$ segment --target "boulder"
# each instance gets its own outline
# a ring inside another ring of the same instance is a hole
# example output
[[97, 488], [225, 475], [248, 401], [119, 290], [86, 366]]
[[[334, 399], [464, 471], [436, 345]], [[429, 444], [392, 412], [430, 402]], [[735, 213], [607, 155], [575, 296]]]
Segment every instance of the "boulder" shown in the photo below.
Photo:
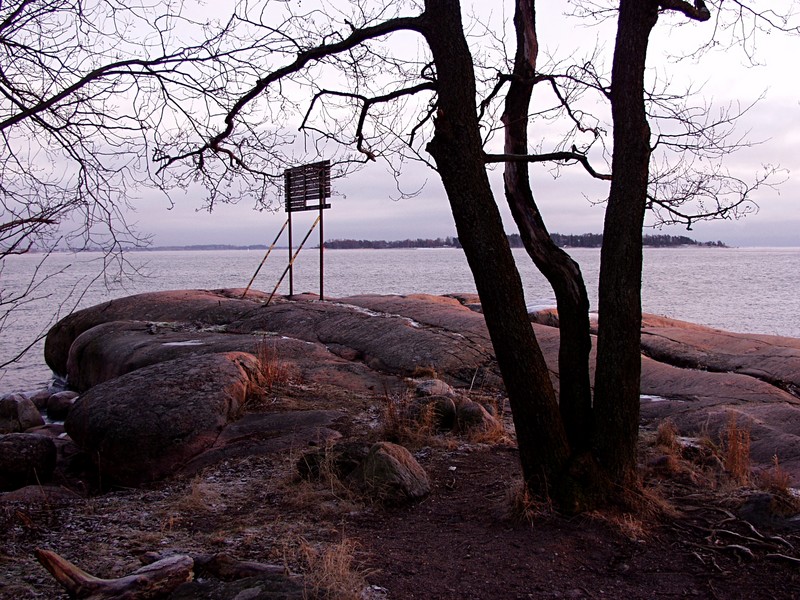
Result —
[[[437, 430], [443, 431], [455, 429], [456, 423], [456, 404], [453, 397], [447, 396], [424, 396], [416, 399], [409, 407], [410, 412], [407, 416], [408, 419], [423, 424], [427, 422], [434, 425]], [[432, 417], [433, 423], [429, 422]]]
[[463, 400], [456, 405], [456, 419], [457, 429], [464, 432], [473, 431], [477, 431], [484, 432], [499, 428], [499, 424], [495, 417], [490, 414], [482, 404], [469, 400]]
[[645, 354], [659, 361], [681, 367], [719, 372], [733, 372], [759, 379], [781, 388], [800, 392], [800, 340], [796, 339], [769, 335], [733, 333], [682, 321], [645, 314], [642, 330], [642, 349]]
[[406, 448], [389, 442], [378, 442], [371, 447], [369, 452], [354, 476], [368, 497], [381, 503], [395, 505], [419, 499], [430, 493], [430, 482], [425, 471]]
[[230, 335], [204, 331], [192, 325], [175, 323], [165, 324], [120, 320], [100, 324], [86, 330], [75, 339], [70, 348], [67, 363], [67, 380], [71, 388], [80, 391], [85, 391], [96, 385], [143, 367], [185, 357], [194, 357], [207, 354], [237, 351], [255, 354], [260, 338], [255, 336]]
[[[477, 372], [494, 373], [493, 356], [488, 337], [477, 335], [470, 337], [444, 327], [428, 326], [405, 315], [385, 313], [345, 302], [280, 302], [259, 309], [246, 318], [231, 324], [227, 330], [245, 333], [256, 331], [269, 331], [311, 342], [336, 346], [338, 356], [351, 356], [373, 370], [401, 376], [410, 376], [422, 366], [434, 366], [437, 372], [455, 381], [470, 383]], [[450, 306], [451, 311], [463, 312], [482, 321], [482, 316], [462, 307], [454, 300], [455, 306]], [[478, 327], [478, 323], [470, 322], [469, 326]], [[430, 305], [439, 306], [432, 300]]]
[[52, 421], [63, 421], [78, 397], [78, 393], [70, 390], [67, 390], [51, 395], [47, 402], [47, 417]]
[[329, 426], [346, 415], [338, 411], [310, 410], [303, 411], [251, 413], [227, 425], [222, 431], [213, 445], [191, 460], [180, 471], [184, 474], [196, 474], [208, 466], [222, 461], [250, 456], [258, 456], [312, 446], [319, 447], [328, 447], [341, 437], [340, 433]]
[[12, 490], [30, 484], [36, 484], [48, 481], [55, 467], [56, 459], [56, 447], [52, 439], [46, 436], [33, 434], [11, 433], [4, 435], [0, 435], [0, 490]]
[[145, 367], [98, 385], [79, 397], [67, 417], [64, 427], [75, 443], [95, 461], [103, 478], [124, 485], [134, 485], [168, 475], [214, 444], [225, 425], [238, 417], [248, 396], [256, 392], [260, 378], [258, 360], [250, 354], [233, 352], [174, 360]]
[[11, 394], [0, 399], [0, 434], [5, 433], [21, 432], [44, 424], [44, 420], [32, 400], [21, 394]]
[[[257, 342], [268, 338], [276, 363], [290, 370], [292, 379], [359, 393], [393, 393], [399, 388], [406, 390], [403, 378], [428, 370], [440, 381], [419, 387], [420, 398], [408, 403], [404, 417], [417, 415], [435, 399], [450, 397], [449, 384], [467, 385], [486, 394], [502, 393], [503, 389], [483, 315], [469, 307], [478, 300], [472, 295], [433, 296], [427, 295], [355, 296], [321, 303], [314, 297], [277, 298], [267, 307], [258, 292], [241, 301], [241, 291], [188, 291], [143, 294], [86, 309], [61, 321], [48, 335], [46, 350], [49, 364], [60, 374], [69, 369], [69, 380], [79, 391], [171, 359], [200, 360], [201, 355], [238, 351], [259, 355]], [[724, 415], [734, 409], [752, 424], [754, 462], [761, 463], [777, 453], [785, 469], [800, 479], [800, 341], [772, 336], [730, 333], [662, 317], [645, 314], [642, 326], [642, 415], [645, 423], [671, 417], [685, 435], [695, 435], [705, 422], [715, 427], [726, 422]], [[558, 388], [558, 316], [555, 310], [540, 310], [532, 316], [534, 332]], [[493, 426], [482, 409], [466, 404], [460, 421], [466, 426]], [[456, 407], [437, 399], [436, 413], [449, 414]], [[593, 370], [596, 352], [589, 358]]]
[[52, 394], [52, 391], [48, 389], [43, 389], [33, 393], [28, 396], [33, 403], [40, 412], [47, 408], [47, 404], [49, 399]]

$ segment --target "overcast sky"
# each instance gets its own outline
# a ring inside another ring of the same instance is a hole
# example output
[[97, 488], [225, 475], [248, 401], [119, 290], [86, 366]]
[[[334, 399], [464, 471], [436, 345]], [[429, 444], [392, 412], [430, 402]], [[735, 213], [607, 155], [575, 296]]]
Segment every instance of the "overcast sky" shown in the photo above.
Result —
[[[781, 35], [762, 36], [758, 43], [758, 66], [747, 66], [744, 54], [734, 48], [709, 54], [697, 63], [686, 61], [676, 65], [664, 58], [664, 54], [688, 52], [711, 35], [709, 23], [675, 28], [661, 21], [653, 38], [648, 64], [662, 80], [669, 76], [671, 89], [684, 89], [688, 83], [702, 85], [705, 98], [720, 105], [737, 100], [746, 106], [764, 93], [764, 98], [740, 121], [739, 130], [761, 143], [731, 158], [731, 168], [745, 179], [755, 174], [763, 163], [778, 164], [787, 171], [786, 179], [777, 192], [768, 189], [756, 196], [761, 210], [743, 220], [697, 224], [690, 233], [680, 227], [664, 228], [661, 233], [684, 234], [703, 241], [720, 240], [734, 246], [800, 246], [800, 88], [794, 75], [796, 58], [800, 55], [800, 38]], [[404, 186], [410, 190], [425, 185], [420, 196], [397, 201], [396, 183], [380, 162], [333, 183], [335, 194], [325, 215], [325, 238], [395, 239], [455, 236], [455, 228], [443, 189], [434, 172], [415, 166], [404, 174]], [[175, 208], [167, 211], [165, 201], [144, 199], [133, 218], [142, 232], [153, 234], [154, 245], [237, 244], [270, 243], [286, 217], [283, 212], [255, 212], [245, 200], [236, 206], [220, 206], [211, 214], [196, 211], [199, 199], [175, 194]], [[550, 231], [562, 233], [601, 232], [604, 206], [592, 202], [606, 196], [608, 184], [590, 180], [579, 167], [563, 170], [557, 181], [543, 168], [532, 169], [533, 190]], [[553, 2], [540, 2], [538, 22], [542, 46], [556, 53], [572, 52], [570, 45], [580, 39], [590, 49], [598, 39], [607, 52], [614, 46], [608, 28], [583, 29], [560, 15]], [[498, 201], [503, 206], [501, 167], [490, 173]], [[314, 216], [310, 212], [297, 217], [297, 231], [310, 224]], [[516, 231], [507, 210], [502, 210], [508, 231]]]

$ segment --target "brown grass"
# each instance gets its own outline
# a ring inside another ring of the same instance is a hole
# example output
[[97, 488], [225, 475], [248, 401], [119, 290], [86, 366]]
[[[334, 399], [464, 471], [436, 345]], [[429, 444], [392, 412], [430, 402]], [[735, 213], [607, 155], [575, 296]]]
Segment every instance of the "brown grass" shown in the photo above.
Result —
[[441, 437], [437, 435], [435, 407], [431, 404], [419, 407], [409, 391], [385, 395], [385, 401], [381, 417], [382, 435], [387, 440], [414, 448], [428, 446], [437, 445]]
[[274, 485], [280, 492], [282, 502], [292, 510], [309, 511], [326, 518], [338, 518], [360, 508], [361, 504], [358, 495], [341, 479], [336, 466], [336, 455], [330, 445], [326, 445], [323, 459], [319, 466], [318, 476], [310, 480], [299, 476], [297, 465], [300, 455], [294, 448], [287, 456], [284, 472], [276, 480]]
[[726, 427], [721, 434], [722, 458], [723, 467], [733, 481], [741, 485], [747, 485], [750, 481], [751, 476], [750, 469], [751, 465], [750, 456], [750, 433], [748, 429], [739, 426], [735, 413], [731, 412]]
[[769, 469], [761, 471], [757, 478], [757, 484], [759, 488], [778, 494], [787, 496], [791, 495], [790, 489], [791, 485], [791, 476], [780, 466], [778, 456], [774, 454], [773, 459], [773, 466]]
[[356, 561], [354, 555], [358, 547], [354, 541], [344, 538], [338, 543], [321, 548], [302, 541], [300, 547], [302, 561], [304, 565], [306, 589], [303, 597], [310, 598], [324, 598], [330, 600], [357, 600], [362, 597], [362, 593], [366, 586], [366, 578], [368, 574]]
[[182, 513], [195, 514], [214, 510], [221, 507], [223, 503], [221, 490], [218, 484], [204, 480], [201, 476], [193, 478], [190, 483], [189, 488], [186, 494], [178, 498], [175, 504], [175, 508]]
[[503, 409], [496, 399], [490, 400], [490, 413], [495, 419], [489, 423], [488, 427], [482, 428], [473, 428], [467, 431], [467, 438], [471, 443], [498, 444], [506, 444], [511, 443], [511, 436], [506, 429], [503, 419]]
[[680, 454], [680, 444], [678, 440], [678, 430], [674, 423], [671, 419], [666, 419], [657, 426], [655, 444], [663, 450], [671, 454], [676, 455]]
[[432, 366], [417, 366], [410, 375], [414, 379], [437, 379], [438, 375], [436, 369]]
[[289, 381], [289, 372], [288, 365], [279, 358], [275, 342], [270, 342], [265, 335], [258, 343], [256, 347], [256, 356], [259, 361], [261, 375], [264, 382], [265, 391], [271, 391], [276, 387], [285, 386]]
[[518, 522], [532, 524], [538, 519], [551, 515], [555, 512], [552, 503], [548, 500], [543, 500], [535, 498], [530, 492], [522, 480], [516, 480], [509, 488], [507, 492], [507, 503], [509, 510], [508, 516], [512, 520]]

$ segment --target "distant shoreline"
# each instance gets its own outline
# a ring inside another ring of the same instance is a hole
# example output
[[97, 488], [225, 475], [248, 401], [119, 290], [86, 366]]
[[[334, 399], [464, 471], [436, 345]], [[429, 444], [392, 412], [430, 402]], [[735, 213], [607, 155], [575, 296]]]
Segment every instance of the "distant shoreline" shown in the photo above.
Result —
[[[433, 248], [462, 249], [457, 236], [432, 239], [378, 240], [335, 239], [324, 242], [325, 249], [334, 250], [363, 249], [429, 249]], [[193, 245], [172, 245], [124, 248], [124, 252], [185, 251], [211, 251], [244, 250], [263, 251], [269, 247], [265, 244], [236, 245], [230, 244], [197, 244]], [[683, 236], [644, 234], [643, 239], [643, 247], [670, 248], [697, 247], [729, 248], [722, 241], [702, 242]], [[553, 233], [551, 236], [556, 245], [562, 248], [601, 248], [603, 234], [563, 234]], [[524, 248], [520, 234], [509, 234], [508, 239], [511, 248]], [[102, 248], [86, 248], [77, 252], [104, 252]], [[277, 245], [274, 249], [288, 249], [287, 245]], [[60, 249], [55, 252], [75, 252], [75, 250]]]

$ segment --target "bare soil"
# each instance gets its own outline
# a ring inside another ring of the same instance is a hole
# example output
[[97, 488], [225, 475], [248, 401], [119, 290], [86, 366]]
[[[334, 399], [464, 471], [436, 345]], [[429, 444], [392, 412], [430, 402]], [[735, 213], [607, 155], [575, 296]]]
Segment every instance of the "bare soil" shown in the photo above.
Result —
[[[307, 576], [309, 596], [326, 585], [332, 598], [451, 599], [526, 598], [800, 598], [800, 531], [788, 512], [776, 511], [776, 500], [758, 490], [733, 485], [707, 460], [705, 466], [655, 447], [651, 423], [642, 436], [642, 469], [648, 508], [638, 513], [597, 513], [568, 518], [550, 512], [547, 506], [526, 504], [518, 492], [519, 468], [512, 436], [485, 444], [450, 435], [418, 440], [411, 449], [431, 478], [431, 495], [414, 505], [386, 508], [366, 503], [335, 478], [312, 484], [297, 477], [295, 463], [306, 447], [283, 453], [237, 459], [211, 467], [198, 476], [159, 483], [145, 489], [117, 489], [92, 497], [40, 503], [0, 502], [0, 598], [67, 598], [33, 557], [34, 548], [50, 548], [96, 576], [119, 577], [141, 566], [138, 559], [148, 552], [202, 554], [226, 552], [240, 559], [280, 565]], [[360, 397], [317, 387], [288, 385], [262, 406], [271, 410], [340, 409], [349, 415], [339, 426], [346, 439], [380, 439], [383, 398]], [[317, 558], [327, 551], [349, 555], [327, 579], [319, 577], [325, 568]], [[351, 591], [355, 579], [363, 592]]]

